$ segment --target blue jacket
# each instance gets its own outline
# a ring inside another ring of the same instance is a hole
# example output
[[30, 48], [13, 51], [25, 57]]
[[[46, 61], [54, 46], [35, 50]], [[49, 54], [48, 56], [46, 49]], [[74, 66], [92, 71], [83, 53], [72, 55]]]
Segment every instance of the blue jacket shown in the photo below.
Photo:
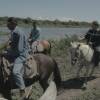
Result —
[[15, 31], [14, 29], [11, 33], [11, 49], [20, 56], [22, 56], [27, 57], [28, 51], [28, 43], [26, 35], [21, 31], [21, 28], [20, 30], [17, 26], [15, 29]]
[[38, 27], [37, 29], [32, 29], [31, 32], [30, 37], [32, 40], [32, 42], [36, 41], [39, 37], [40, 35]]

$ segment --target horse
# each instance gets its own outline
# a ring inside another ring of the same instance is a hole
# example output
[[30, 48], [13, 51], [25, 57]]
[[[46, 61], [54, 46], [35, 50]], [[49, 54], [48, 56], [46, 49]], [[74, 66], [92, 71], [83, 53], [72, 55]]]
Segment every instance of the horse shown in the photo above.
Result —
[[36, 40], [38, 41], [34, 41], [31, 46], [33, 53], [40, 53], [49, 54], [50, 56], [51, 52], [51, 43], [49, 41], [45, 40]]
[[[70, 48], [71, 54], [71, 64], [74, 65], [78, 65], [79, 67], [77, 74], [77, 77], [84, 66], [86, 67], [86, 73], [83, 75], [88, 75], [88, 73], [90, 77], [94, 72], [96, 67], [95, 65], [94, 67], [93, 61], [94, 57], [93, 59], [94, 55], [94, 50], [88, 45], [84, 43], [76, 42], [71, 42], [71, 50]], [[89, 74], [89, 67], [86, 66], [91, 66], [92, 68], [92, 69]], [[97, 47], [98, 51], [100, 51], [100, 47]]]
[[[56, 59], [54, 59], [47, 55], [41, 54], [35, 54], [31, 56], [30, 59], [32, 62], [32, 63], [33, 66], [31, 66], [31, 68], [28, 64], [27, 66], [28, 63], [26, 63], [30, 60], [28, 58], [24, 65], [24, 69], [26, 73], [24, 74], [24, 78], [26, 87], [31, 86], [32, 86], [33, 83], [37, 81], [39, 81], [40, 84], [44, 91], [46, 90], [49, 85], [48, 86], [48, 81], [50, 76], [53, 75], [54, 77], [53, 79], [57, 87], [59, 88], [61, 84], [61, 78], [59, 69], [55, 60]], [[6, 74], [8, 74], [4, 72], [6, 72], [4, 67], [3, 58], [4, 58], [1, 54], [0, 56], [0, 93], [2, 93], [6, 99], [7, 98], [8, 100], [12, 100], [11, 90], [14, 89], [18, 89], [18, 88], [15, 83], [13, 79], [13, 77], [11, 73], [8, 77]], [[33, 65], [35, 68], [37, 64], [37, 69], [39, 75], [35, 77], [36, 76], [32, 76], [33, 73], [34, 75]], [[28, 95], [26, 99], [30, 97]], [[9, 66], [6, 67], [9, 68]], [[34, 65], [34, 64], [35, 62], [35, 66]], [[29, 92], [28, 94], [30, 94]]]

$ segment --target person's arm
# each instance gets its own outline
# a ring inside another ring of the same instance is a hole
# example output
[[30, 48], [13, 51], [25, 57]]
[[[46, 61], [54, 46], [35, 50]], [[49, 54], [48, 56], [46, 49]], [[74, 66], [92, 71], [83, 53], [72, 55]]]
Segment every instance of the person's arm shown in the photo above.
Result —
[[24, 33], [21, 31], [20, 30], [19, 37], [18, 46], [18, 50], [20, 54], [24, 52], [25, 50], [25, 41], [26, 43]]
[[90, 29], [85, 35], [85, 37], [84, 38], [86, 39], [87, 45], [90, 41], [92, 32], [91, 31]]
[[39, 38], [40, 34], [38, 30], [37, 31], [37, 32], [32, 38], [33, 41], [35, 41]]
[[39, 28], [35, 28], [37, 29], [31, 31], [31, 38], [33, 42], [37, 40], [38, 39], [40, 35], [40, 31]]

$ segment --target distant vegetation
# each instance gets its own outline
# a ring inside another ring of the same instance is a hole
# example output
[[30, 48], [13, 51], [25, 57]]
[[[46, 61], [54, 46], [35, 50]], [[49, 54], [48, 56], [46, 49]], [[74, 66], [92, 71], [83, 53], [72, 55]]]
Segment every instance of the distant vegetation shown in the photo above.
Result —
[[[31, 25], [33, 21], [37, 21], [38, 25], [41, 27], [89, 27], [91, 23], [85, 22], [74, 21], [70, 20], [65, 22], [64, 21], [60, 21], [57, 19], [53, 20], [55, 21], [45, 20], [35, 20], [28, 17], [29, 18], [17, 18], [17, 19], [19, 23], [19, 25], [24, 26], [30, 26]], [[5, 26], [6, 24], [6, 20], [7, 22], [8, 17], [0, 17], [0, 26]]]
[[10, 33], [4, 32], [0, 32], [0, 36], [3, 35], [8, 35]]

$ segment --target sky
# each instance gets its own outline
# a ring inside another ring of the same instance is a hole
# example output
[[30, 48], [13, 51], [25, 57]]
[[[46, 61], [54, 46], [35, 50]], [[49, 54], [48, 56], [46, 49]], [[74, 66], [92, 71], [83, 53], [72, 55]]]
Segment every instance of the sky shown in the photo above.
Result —
[[100, 0], [0, 0], [0, 17], [7, 16], [19, 17], [24, 18], [29, 17], [33, 19], [39, 19], [37, 18], [44, 19], [49, 18], [53, 19], [68, 20], [85, 21], [90, 21], [88, 22], [95, 20], [99, 21], [100, 23]]

